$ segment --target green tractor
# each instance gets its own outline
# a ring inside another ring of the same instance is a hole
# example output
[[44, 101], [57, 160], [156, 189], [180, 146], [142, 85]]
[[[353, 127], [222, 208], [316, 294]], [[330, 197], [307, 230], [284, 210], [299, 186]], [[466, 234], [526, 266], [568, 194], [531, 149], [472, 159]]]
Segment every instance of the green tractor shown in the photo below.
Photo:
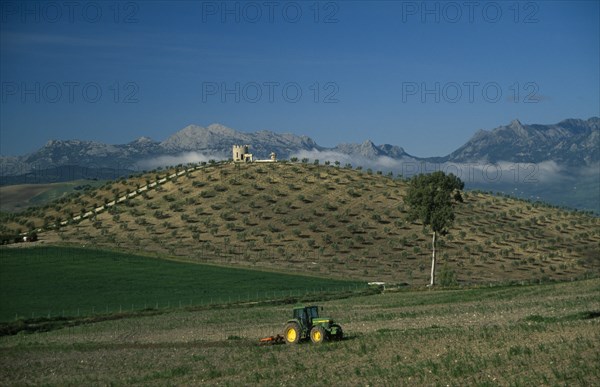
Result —
[[343, 337], [343, 332], [341, 326], [335, 323], [332, 319], [325, 317], [319, 317], [319, 306], [294, 306], [292, 319], [288, 320], [284, 329], [284, 339], [287, 344], [295, 344], [302, 340], [310, 338], [313, 343], [319, 344], [326, 340], [341, 340]]

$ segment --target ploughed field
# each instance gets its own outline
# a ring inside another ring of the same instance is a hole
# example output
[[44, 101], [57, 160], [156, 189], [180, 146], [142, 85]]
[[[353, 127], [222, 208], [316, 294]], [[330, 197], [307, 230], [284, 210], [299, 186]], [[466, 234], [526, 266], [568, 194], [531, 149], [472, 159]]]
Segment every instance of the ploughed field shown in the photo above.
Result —
[[291, 315], [292, 305], [260, 305], [168, 310], [161, 313], [68, 326], [45, 332], [0, 336], [0, 385], [26, 384], [75, 385], [112, 384], [169, 385], [175, 384], [246, 385], [258, 383], [265, 385], [436, 385], [598, 385], [600, 378], [600, 279], [588, 279], [574, 282], [505, 287], [487, 287], [453, 290], [389, 291], [379, 294], [324, 301], [322, 314], [332, 317], [343, 326], [346, 336], [343, 341], [312, 344], [258, 346], [258, 338], [282, 332], [284, 323]]

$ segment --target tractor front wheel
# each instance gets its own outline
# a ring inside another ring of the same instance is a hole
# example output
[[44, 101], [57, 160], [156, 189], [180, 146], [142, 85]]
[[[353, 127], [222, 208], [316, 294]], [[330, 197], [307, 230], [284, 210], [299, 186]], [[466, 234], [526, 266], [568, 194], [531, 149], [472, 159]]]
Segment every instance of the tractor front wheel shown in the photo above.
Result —
[[287, 344], [295, 344], [299, 342], [301, 334], [300, 329], [297, 323], [289, 323], [285, 326], [284, 331], [284, 337]]
[[320, 326], [316, 326], [311, 329], [310, 336], [312, 342], [316, 344], [320, 344], [321, 343], [325, 340], [326, 334], [324, 329]]

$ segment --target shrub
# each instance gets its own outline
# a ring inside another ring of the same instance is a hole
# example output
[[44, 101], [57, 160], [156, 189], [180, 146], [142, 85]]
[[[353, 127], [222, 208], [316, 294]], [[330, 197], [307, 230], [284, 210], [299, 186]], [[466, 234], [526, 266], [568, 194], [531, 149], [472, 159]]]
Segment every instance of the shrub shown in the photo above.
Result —
[[335, 211], [339, 208], [333, 204], [329, 203], [325, 203], [324, 206], [325, 209], [331, 211]]
[[200, 194], [201, 197], [204, 198], [211, 198], [216, 196], [216, 192], [211, 190], [207, 191], [202, 191]]

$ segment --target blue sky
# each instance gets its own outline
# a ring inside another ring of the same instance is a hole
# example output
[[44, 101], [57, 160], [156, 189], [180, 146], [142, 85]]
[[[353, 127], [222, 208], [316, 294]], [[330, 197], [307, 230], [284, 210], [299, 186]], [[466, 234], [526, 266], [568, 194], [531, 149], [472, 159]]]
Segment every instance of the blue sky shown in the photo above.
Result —
[[189, 124], [205, 126], [217, 122], [242, 131], [268, 130], [308, 135], [323, 146], [369, 140], [398, 145], [415, 156], [443, 156], [462, 145], [479, 129], [491, 129], [517, 118], [526, 123], [554, 123], [567, 118], [587, 118], [600, 115], [600, 10], [598, 1], [485, 2], [345, 1], [172, 2], [3, 2], [0, 9], [0, 74], [1, 80], [0, 155], [16, 155], [33, 151], [51, 139], [81, 139], [123, 144], [143, 135], [160, 141]]

